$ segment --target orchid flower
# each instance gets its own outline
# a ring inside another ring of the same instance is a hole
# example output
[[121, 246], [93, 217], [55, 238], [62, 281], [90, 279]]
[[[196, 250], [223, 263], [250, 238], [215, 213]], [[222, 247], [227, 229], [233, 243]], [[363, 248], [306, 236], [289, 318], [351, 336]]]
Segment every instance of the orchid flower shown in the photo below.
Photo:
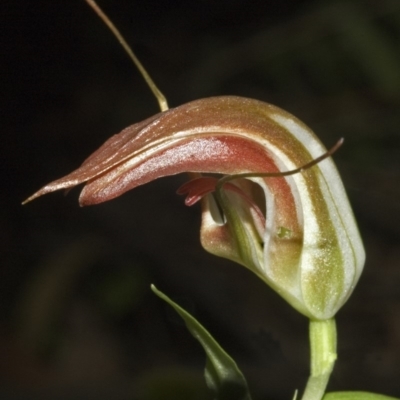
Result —
[[[346, 301], [354, 288], [363, 268], [365, 255], [361, 239], [342, 183], [333, 161], [329, 158], [297, 174], [286, 176], [278, 174], [304, 166], [327, 151], [312, 131], [292, 115], [272, 105], [256, 100], [230, 96], [197, 100], [158, 114], [127, 128], [107, 141], [74, 172], [45, 186], [27, 200], [31, 200], [47, 193], [86, 183], [80, 195], [80, 205], [97, 204], [117, 197], [129, 190], [158, 178], [185, 172], [213, 174], [199, 177], [180, 188], [179, 193], [188, 193], [187, 204], [191, 205], [201, 199], [202, 203], [201, 241], [204, 248], [213, 254], [231, 259], [250, 269], [299, 311], [312, 319], [322, 320], [331, 318]], [[230, 181], [222, 185], [216, 175], [229, 176]], [[261, 175], [267, 173], [278, 175], [273, 177]]]

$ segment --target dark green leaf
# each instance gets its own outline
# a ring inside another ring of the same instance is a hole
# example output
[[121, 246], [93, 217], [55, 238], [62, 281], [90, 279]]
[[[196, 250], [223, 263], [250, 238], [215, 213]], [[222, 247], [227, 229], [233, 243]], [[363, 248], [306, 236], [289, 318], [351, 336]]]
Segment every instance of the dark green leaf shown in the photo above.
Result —
[[215, 394], [215, 400], [251, 400], [246, 380], [234, 361], [221, 347], [204, 327], [193, 317], [164, 294], [157, 289], [152, 284], [151, 288], [155, 294], [174, 308], [177, 313], [181, 316], [190, 332], [201, 344], [207, 356], [205, 371], [205, 377], [207, 385]]
[[335, 392], [327, 393], [323, 398], [323, 400], [399, 400], [399, 399], [380, 394], [372, 393], [368, 392], [352, 391], [346, 392]]

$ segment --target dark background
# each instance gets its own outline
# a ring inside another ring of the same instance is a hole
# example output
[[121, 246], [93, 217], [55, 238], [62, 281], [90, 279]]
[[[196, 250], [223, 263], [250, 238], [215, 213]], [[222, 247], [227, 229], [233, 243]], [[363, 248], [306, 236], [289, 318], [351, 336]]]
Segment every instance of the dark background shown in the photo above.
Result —
[[[112, 134], [159, 111], [156, 101], [116, 40], [83, 1], [33, 1], [3, 0], [0, 5], [2, 182], [0, 210], [0, 399], [209, 399], [202, 376], [204, 357], [200, 348], [172, 312], [148, 290], [152, 282], [196, 316], [208, 328], [237, 361], [247, 378], [255, 399], [291, 399], [295, 389], [302, 389], [308, 375], [307, 322], [246, 269], [204, 253], [199, 244], [199, 207], [187, 208], [175, 191], [186, 178], [179, 176], [156, 181], [99, 206], [78, 208], [76, 188], [66, 197], [56, 192], [23, 207], [19, 203], [44, 184], [71, 171]], [[99, 3], [123, 33], [173, 107], [201, 97], [230, 94], [256, 98], [281, 106], [299, 117], [316, 131], [328, 148], [343, 136], [346, 144], [335, 156], [357, 217], [367, 251], [366, 269], [353, 296], [338, 314], [339, 356], [329, 390], [370, 390], [400, 397], [400, 2], [396, 0], [310, 1], [284, 0], [103, 1]]]

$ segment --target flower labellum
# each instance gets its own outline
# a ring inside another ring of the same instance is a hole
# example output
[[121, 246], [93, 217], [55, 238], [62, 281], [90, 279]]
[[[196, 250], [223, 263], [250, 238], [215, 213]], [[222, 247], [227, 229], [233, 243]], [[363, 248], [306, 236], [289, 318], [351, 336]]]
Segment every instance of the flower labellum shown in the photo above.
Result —
[[[341, 180], [332, 159], [328, 158], [296, 175], [272, 177], [251, 177], [232, 180], [218, 189], [218, 180], [214, 175], [201, 177], [184, 185], [178, 192], [189, 194], [187, 205], [202, 199], [202, 216], [201, 239], [203, 247], [213, 254], [231, 259], [245, 266], [254, 272], [299, 311], [312, 319], [327, 319], [332, 317], [350, 296], [363, 269], [365, 255], [358, 229]], [[227, 175], [250, 173], [277, 173], [297, 169], [322, 155], [326, 150], [312, 131], [292, 115], [272, 105], [256, 100], [230, 96], [197, 100], [161, 113], [129, 127], [109, 139], [74, 172], [45, 186], [25, 202], [47, 193], [86, 183], [80, 195], [80, 205], [97, 204], [114, 198], [135, 187], [161, 177], [186, 172], [194, 172]]]

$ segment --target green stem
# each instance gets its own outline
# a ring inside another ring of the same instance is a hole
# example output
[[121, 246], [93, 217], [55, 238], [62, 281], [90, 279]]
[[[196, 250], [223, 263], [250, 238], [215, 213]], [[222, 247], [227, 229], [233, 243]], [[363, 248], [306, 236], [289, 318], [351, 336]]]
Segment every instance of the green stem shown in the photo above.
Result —
[[309, 378], [303, 395], [301, 400], [321, 400], [325, 393], [325, 390], [329, 380], [337, 356], [336, 351], [336, 341], [337, 341], [335, 320], [333, 319], [322, 321], [310, 321], [310, 333], [309, 331], [311, 354], [311, 374]]

